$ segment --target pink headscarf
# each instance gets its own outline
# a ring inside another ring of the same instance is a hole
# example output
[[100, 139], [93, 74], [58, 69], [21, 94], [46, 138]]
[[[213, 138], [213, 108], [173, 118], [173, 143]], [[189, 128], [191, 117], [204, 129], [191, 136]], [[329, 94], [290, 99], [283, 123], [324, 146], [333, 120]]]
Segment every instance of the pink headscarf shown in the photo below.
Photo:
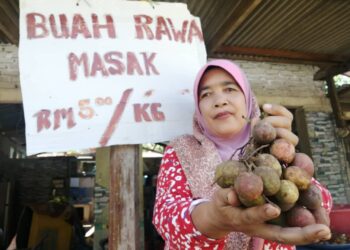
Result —
[[[206, 126], [202, 115], [199, 109], [198, 92], [199, 84], [202, 77], [208, 68], [212, 66], [222, 68], [232, 76], [240, 87], [244, 95], [247, 109], [246, 117], [250, 119], [250, 120], [254, 118], [259, 117], [260, 111], [255, 99], [255, 97], [250, 87], [250, 85], [243, 71], [234, 63], [228, 60], [219, 59], [210, 61], [204, 66], [201, 69], [198, 73], [195, 82], [194, 87], [195, 111], [195, 122], [197, 119], [197, 123], [203, 134], [213, 142], [216, 146], [223, 161], [228, 160], [232, 155], [235, 150], [245, 145], [248, 141], [250, 137], [251, 126], [250, 123], [246, 123], [242, 130], [238, 133], [229, 138], [220, 138], [210, 133], [210, 132]], [[257, 250], [263, 249], [264, 240], [260, 238], [253, 237], [252, 244], [252, 249]], [[237, 158], [237, 155], [234, 157]]]
[[236, 149], [240, 148], [248, 142], [250, 135], [250, 123], [247, 123], [239, 133], [229, 138], [220, 138], [212, 134], [208, 129], [205, 123], [202, 115], [199, 109], [198, 93], [199, 85], [201, 78], [208, 68], [213, 66], [218, 67], [223, 69], [231, 75], [236, 81], [242, 90], [245, 97], [247, 111], [246, 118], [252, 119], [256, 115], [254, 98], [251, 90], [250, 85], [243, 71], [239, 67], [239, 66], [228, 60], [219, 59], [210, 61], [204, 66], [201, 69], [198, 73], [195, 81], [193, 93], [194, 93], [195, 104], [195, 118], [204, 135], [212, 141], [216, 146], [223, 161], [228, 160]]

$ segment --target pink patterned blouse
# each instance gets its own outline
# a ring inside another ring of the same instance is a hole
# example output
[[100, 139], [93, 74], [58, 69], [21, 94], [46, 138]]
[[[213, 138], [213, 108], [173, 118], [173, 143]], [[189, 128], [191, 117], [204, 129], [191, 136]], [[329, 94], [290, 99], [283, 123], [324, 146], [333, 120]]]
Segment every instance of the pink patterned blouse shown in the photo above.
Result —
[[[212, 239], [203, 235], [197, 230], [192, 222], [190, 212], [190, 206], [194, 200], [186, 178], [185, 174], [174, 149], [168, 146], [163, 157], [158, 176], [157, 185], [156, 203], [154, 209], [153, 223], [159, 233], [165, 241], [165, 249], [211, 249], [215, 250], [221, 249], [225, 249], [225, 238], [221, 239]], [[314, 180], [314, 183], [321, 189], [323, 200], [323, 206], [330, 212], [332, 205], [332, 199], [328, 190], [323, 187], [320, 183]], [[293, 246], [285, 245], [265, 240], [263, 250], [291, 250], [296, 248]], [[236, 249], [244, 249], [238, 246]]]

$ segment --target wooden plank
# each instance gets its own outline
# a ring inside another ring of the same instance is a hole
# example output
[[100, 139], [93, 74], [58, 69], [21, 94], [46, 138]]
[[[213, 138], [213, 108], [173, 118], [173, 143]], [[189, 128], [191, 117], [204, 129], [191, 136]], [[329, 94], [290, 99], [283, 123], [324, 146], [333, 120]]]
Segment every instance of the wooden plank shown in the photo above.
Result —
[[284, 106], [297, 108], [298, 107], [303, 106], [304, 110], [309, 111], [313, 111], [332, 112], [332, 107], [331, 107], [329, 99], [324, 97], [314, 98], [308, 97], [310, 98], [300, 97], [279, 96], [275, 96], [267, 95], [265, 96], [258, 93], [257, 96], [257, 100], [258, 98], [259, 105], [263, 105], [265, 103], [276, 103]]
[[325, 80], [330, 77], [332, 77], [336, 75], [344, 73], [350, 70], [350, 63], [348, 58], [347, 62], [342, 63], [326, 68], [321, 69], [315, 73], [314, 78], [314, 80]]
[[213, 35], [211, 40], [208, 42], [208, 46], [207, 46], [209, 54], [214, 54], [212, 53], [216, 52], [217, 48], [226, 41], [228, 37], [234, 33], [234, 32], [258, 6], [262, 1], [263, 0], [245, 0], [247, 1], [242, 1], [242, 6], [238, 11], [234, 11], [217, 32]]
[[232, 46], [220, 46], [214, 53], [225, 53], [243, 55], [259, 56], [266, 57], [271, 57], [283, 59], [283, 58], [295, 60], [299, 60], [313, 62], [333, 63], [337, 63], [342, 62], [345, 58], [337, 56], [332, 55], [318, 54], [309, 53], [293, 51], [279, 50], [272, 49], [252, 48]]
[[140, 213], [140, 179], [141, 150], [138, 145], [123, 145], [111, 147], [110, 164], [110, 192], [109, 215], [109, 236], [108, 249], [141, 249], [142, 239]]

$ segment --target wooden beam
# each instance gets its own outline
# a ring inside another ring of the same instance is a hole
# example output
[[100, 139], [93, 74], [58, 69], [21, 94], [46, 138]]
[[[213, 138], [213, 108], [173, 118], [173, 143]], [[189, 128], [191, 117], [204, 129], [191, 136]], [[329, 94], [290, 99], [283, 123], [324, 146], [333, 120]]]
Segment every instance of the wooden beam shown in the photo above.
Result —
[[321, 69], [315, 73], [314, 78], [314, 80], [325, 80], [330, 77], [332, 77], [339, 74], [342, 74], [349, 71], [350, 69], [350, 63], [348, 59], [347, 62], [338, 64], [339, 65], [332, 66], [327, 68]]
[[141, 249], [142, 241], [142, 237], [140, 213], [141, 206], [140, 201], [141, 186], [140, 177], [141, 177], [140, 170], [141, 158], [140, 147], [137, 145], [123, 145], [111, 147], [110, 164], [110, 178], [109, 223], [108, 249]]
[[22, 103], [22, 99], [21, 90], [19, 89], [0, 89], [0, 103], [6, 103], [4, 104], [11, 103]]
[[343, 61], [345, 59], [340, 57], [331, 55], [309, 53], [293, 51], [279, 50], [272, 49], [252, 48], [243, 47], [229, 46], [222, 46], [216, 50], [215, 53], [223, 53], [243, 55], [258, 56], [267, 57], [280, 58], [284, 58], [290, 60], [299, 60], [311, 62], [326, 63], [338, 63]]
[[306, 112], [315, 111], [332, 112], [332, 108], [330, 104], [329, 98], [323, 97], [308, 98], [302, 97], [298, 97], [278, 96], [264, 95], [257, 93], [257, 98], [259, 105], [263, 105], [265, 103], [275, 103], [291, 108], [297, 108], [301, 106], [303, 107]]
[[279, 58], [275, 57], [257, 56], [247, 55], [227, 54], [223, 53], [219, 54], [209, 55], [209, 58], [214, 58], [219, 59], [219, 58], [235, 60], [239, 60], [257, 62], [266, 62], [277, 63], [282, 64], [280, 63], [292, 64], [313, 65], [319, 68], [330, 67], [328, 66], [332, 65], [331, 63], [321, 62], [314, 62], [296, 59]]
[[242, 3], [241, 7], [231, 13], [229, 17], [217, 32], [213, 35], [211, 40], [208, 43], [207, 49], [208, 49], [209, 54], [216, 52], [217, 48], [226, 41], [229, 36], [232, 35], [245, 20], [258, 6], [262, 1], [263, 0], [246, 0], [240, 2]]
[[343, 104], [350, 104], [350, 98], [346, 99], [339, 99], [339, 102]]
[[295, 110], [295, 116], [294, 120], [297, 132], [297, 134], [299, 138], [299, 142], [297, 146], [298, 146], [301, 152], [305, 153], [312, 158], [312, 154], [311, 149], [309, 137], [308, 135], [307, 124], [305, 117], [305, 113], [303, 108], [301, 107], [300, 107]]

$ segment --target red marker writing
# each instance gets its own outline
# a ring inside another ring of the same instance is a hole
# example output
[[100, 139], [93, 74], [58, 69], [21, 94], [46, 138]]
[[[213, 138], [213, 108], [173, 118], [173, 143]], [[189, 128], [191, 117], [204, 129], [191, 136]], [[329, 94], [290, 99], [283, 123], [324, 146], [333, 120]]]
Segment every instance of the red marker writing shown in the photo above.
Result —
[[106, 145], [113, 134], [122, 115], [124, 111], [129, 98], [133, 90], [134, 89], [126, 89], [123, 93], [119, 103], [117, 104], [113, 114], [109, 123], [104, 133], [99, 142], [102, 147]]

